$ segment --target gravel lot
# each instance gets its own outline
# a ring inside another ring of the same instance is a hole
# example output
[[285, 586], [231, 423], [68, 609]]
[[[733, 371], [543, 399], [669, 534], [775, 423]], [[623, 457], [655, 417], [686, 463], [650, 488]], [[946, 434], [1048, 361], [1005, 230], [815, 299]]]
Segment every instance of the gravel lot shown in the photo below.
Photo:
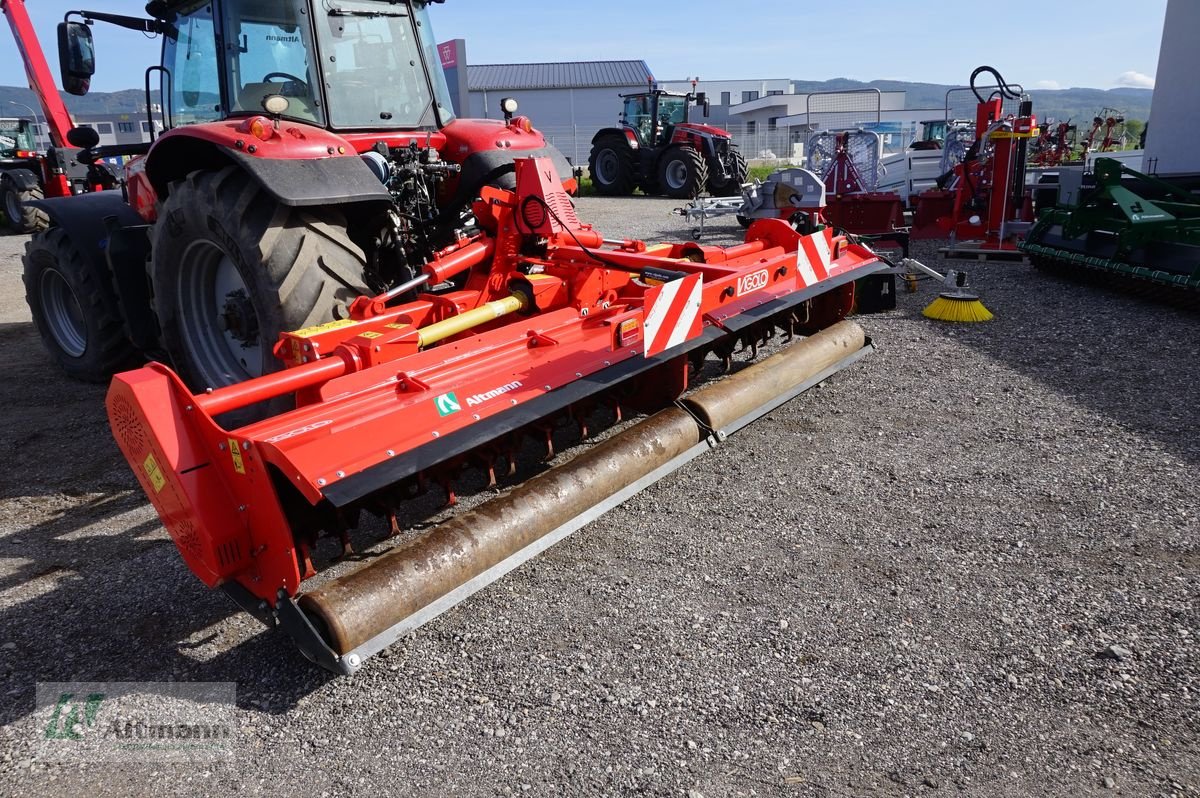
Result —
[[[861, 319], [880, 350], [857, 367], [787, 405], [373, 660], [355, 678], [332, 678], [304, 662], [284, 637], [268, 634], [188, 573], [109, 437], [100, 387], [69, 383], [51, 366], [29, 321], [19, 276], [24, 237], [0, 237], [0, 450], [9, 452], [0, 491], [0, 794], [9, 795], [660, 795], [668, 796], [1075, 795], [1183, 796], [1200, 794], [1199, 488], [1200, 315], [1048, 277], [1020, 264], [970, 264], [971, 277], [998, 318], [988, 325], [947, 327], [919, 316], [934, 294], [902, 295], [897, 311]], [[33, 716], [35, 683], [68, 680], [237, 682], [237, 755], [217, 764], [114, 766], [44, 761]], [[670, 201], [584, 199], [579, 214], [607, 234], [663, 239], [688, 235]]]

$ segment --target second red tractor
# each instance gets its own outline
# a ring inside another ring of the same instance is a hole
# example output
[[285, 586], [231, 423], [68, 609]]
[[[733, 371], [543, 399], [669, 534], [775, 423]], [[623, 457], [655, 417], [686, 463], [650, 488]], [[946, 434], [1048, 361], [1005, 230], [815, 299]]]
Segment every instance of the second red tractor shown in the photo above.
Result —
[[708, 114], [708, 101], [703, 93], [682, 95], [654, 89], [642, 93], [623, 95], [624, 109], [619, 127], [602, 129], [593, 138], [589, 167], [593, 184], [600, 195], [625, 196], [639, 188], [646, 194], [691, 200], [706, 191], [715, 196], [738, 195], [748, 175], [748, 164], [728, 132], [720, 128], [690, 121], [692, 106], [700, 106]]

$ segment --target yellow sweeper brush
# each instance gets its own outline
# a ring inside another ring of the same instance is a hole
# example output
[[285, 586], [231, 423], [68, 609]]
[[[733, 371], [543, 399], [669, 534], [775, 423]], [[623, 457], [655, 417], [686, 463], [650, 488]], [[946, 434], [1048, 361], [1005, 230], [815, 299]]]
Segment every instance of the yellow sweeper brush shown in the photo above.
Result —
[[902, 264], [915, 279], [915, 273], [920, 273], [941, 281], [944, 287], [939, 297], [922, 312], [925, 317], [939, 321], [955, 323], [970, 323], [991, 321], [995, 316], [983, 305], [979, 295], [967, 287], [967, 273], [951, 271], [944, 276], [914, 259], [906, 258]]
[[[965, 273], [958, 273], [956, 284], [941, 293], [938, 298], [922, 312], [925, 317], [940, 321], [956, 323], [969, 323], [990, 321], [995, 317], [981, 302], [979, 295], [967, 289], [965, 285]], [[950, 272], [952, 277], [957, 273]]]

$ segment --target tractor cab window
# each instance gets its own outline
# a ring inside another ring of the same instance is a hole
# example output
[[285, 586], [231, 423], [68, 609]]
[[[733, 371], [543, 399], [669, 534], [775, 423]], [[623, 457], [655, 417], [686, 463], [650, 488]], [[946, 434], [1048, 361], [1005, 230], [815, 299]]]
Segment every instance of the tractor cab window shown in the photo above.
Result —
[[683, 97], [662, 96], [659, 103], [659, 120], [662, 125], [672, 125], [684, 123], [687, 119], [687, 100]]
[[263, 100], [277, 94], [288, 100], [288, 109], [281, 115], [303, 121], [320, 123], [323, 117], [314, 80], [312, 35], [304, 0], [243, 0], [226, 3], [226, 43], [231, 114], [260, 114], [264, 112]]
[[221, 92], [216, 41], [211, 4], [204, 4], [179, 15], [164, 42], [163, 64], [168, 74], [164, 79], [171, 126], [184, 125], [221, 119]]
[[15, 119], [0, 119], [0, 158], [14, 158], [17, 151], [31, 151], [35, 149], [34, 139], [32, 126], [25, 120]]
[[[448, 97], [435, 97], [433, 88], [443, 88], [446, 82], [432, 84], [424, 66], [423, 46], [417, 35], [419, 21], [423, 36], [432, 37], [422, 4], [405, 5], [359, 0], [324, 0], [318, 6], [316, 24], [322, 47], [322, 64], [331, 125], [336, 128], [399, 128], [408, 129], [437, 128], [439, 121], [449, 118]], [[428, 67], [438, 69], [438, 61], [434, 60]]]
[[624, 115], [626, 124], [636, 130], [642, 142], [649, 143], [653, 133], [653, 98], [648, 95], [640, 95], [625, 98]]
[[924, 122], [925, 128], [924, 141], [944, 141], [946, 137], [947, 127], [947, 122], [943, 120]]

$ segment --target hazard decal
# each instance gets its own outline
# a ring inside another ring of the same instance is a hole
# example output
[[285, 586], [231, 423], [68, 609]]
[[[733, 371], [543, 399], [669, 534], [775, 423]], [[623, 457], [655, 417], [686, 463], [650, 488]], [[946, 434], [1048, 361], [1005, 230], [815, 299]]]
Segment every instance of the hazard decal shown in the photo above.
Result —
[[798, 269], [801, 279], [806, 287], [814, 285], [828, 278], [833, 261], [833, 233], [832, 228], [826, 227], [823, 231], [803, 237], [797, 254], [798, 258]]
[[645, 356], [651, 357], [681, 344], [699, 335], [702, 331], [701, 305], [702, 301], [702, 276], [697, 274], [682, 278], [651, 289], [646, 294], [644, 330]]

